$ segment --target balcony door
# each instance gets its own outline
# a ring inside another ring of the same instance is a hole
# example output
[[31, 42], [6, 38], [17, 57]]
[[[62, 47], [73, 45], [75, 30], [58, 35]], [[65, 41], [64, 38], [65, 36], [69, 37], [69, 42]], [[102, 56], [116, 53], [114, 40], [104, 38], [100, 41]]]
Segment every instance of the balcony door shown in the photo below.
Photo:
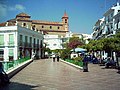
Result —
[[4, 59], [4, 50], [2, 49], [0, 49], [0, 61], [3, 61]]

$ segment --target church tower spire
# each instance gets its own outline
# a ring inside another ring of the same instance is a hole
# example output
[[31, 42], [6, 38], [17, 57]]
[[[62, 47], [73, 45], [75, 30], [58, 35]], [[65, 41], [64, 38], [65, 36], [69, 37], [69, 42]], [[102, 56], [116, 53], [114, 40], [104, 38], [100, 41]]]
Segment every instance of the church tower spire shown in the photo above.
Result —
[[65, 31], [68, 31], [68, 25], [69, 27], [68, 20], [69, 18], [66, 12], [65, 10], [63, 17], [62, 18], [62, 23], [65, 25], [63, 26]]
[[62, 18], [62, 22], [64, 23], [68, 23], [68, 18], [69, 18], [65, 10], [63, 17]]

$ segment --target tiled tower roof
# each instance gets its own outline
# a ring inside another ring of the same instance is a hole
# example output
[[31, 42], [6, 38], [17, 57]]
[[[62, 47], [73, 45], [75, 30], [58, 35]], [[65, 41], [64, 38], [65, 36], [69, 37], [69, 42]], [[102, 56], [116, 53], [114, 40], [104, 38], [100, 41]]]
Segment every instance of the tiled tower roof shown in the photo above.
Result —
[[68, 16], [66, 12], [65, 12], [62, 18], [68, 18]]
[[15, 16], [18, 17], [29, 17], [31, 16], [25, 13], [21, 13]]

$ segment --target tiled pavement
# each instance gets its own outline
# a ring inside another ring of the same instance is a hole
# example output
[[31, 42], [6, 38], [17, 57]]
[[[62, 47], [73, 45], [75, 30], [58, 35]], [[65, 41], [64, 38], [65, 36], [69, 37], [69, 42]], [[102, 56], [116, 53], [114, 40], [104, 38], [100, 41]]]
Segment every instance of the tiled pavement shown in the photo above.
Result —
[[50, 59], [42, 60], [37, 60], [28, 65], [28, 66], [21, 71], [13, 77], [11, 79], [11, 83], [7, 86], [3, 88], [0, 88], [0, 90], [120, 90], [120, 74], [118, 74], [116, 69], [104, 69], [104, 66], [100, 66], [96, 64], [89, 64], [89, 72], [84, 72], [81, 70], [75, 68], [62, 62], [52, 62], [52, 60]]

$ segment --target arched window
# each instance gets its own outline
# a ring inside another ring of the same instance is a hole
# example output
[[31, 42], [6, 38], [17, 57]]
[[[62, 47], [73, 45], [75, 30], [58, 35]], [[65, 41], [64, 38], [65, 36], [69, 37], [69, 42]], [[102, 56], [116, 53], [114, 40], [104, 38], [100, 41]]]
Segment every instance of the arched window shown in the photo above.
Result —
[[50, 26], [50, 29], [52, 29], [52, 26]]
[[44, 28], [44, 26], [41, 27]]
[[23, 26], [26, 26], [26, 23], [23, 23]]
[[67, 23], [67, 19], [65, 19], [65, 23]]
[[58, 28], [59, 29], [60, 29], [59, 25]]

